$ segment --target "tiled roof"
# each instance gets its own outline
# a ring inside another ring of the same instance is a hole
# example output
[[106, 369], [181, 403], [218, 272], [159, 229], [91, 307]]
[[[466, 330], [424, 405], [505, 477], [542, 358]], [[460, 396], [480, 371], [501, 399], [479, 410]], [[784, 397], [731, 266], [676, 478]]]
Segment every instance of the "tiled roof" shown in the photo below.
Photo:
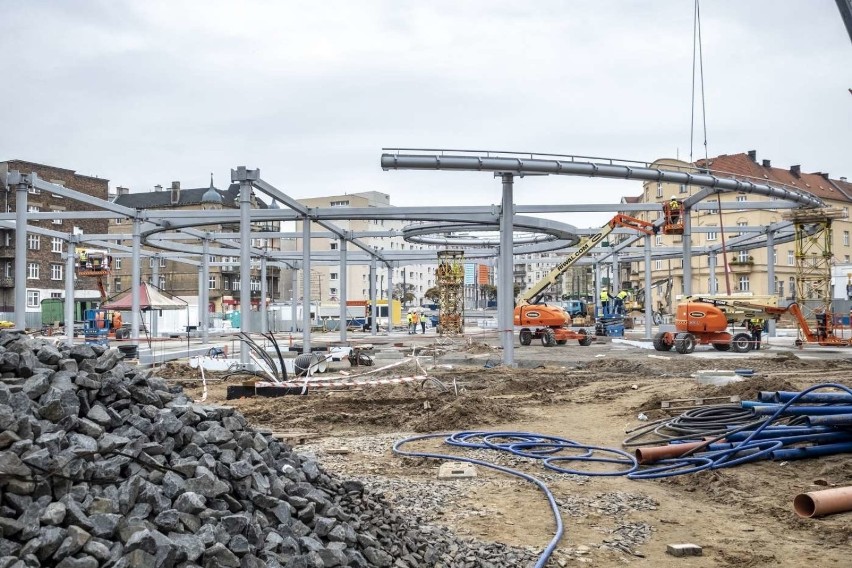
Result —
[[643, 195], [633, 197], [629, 196], [623, 196], [621, 202], [624, 203], [640, 203], [643, 197]]
[[[707, 167], [716, 172], [722, 172], [732, 174], [736, 176], [745, 176], [759, 180], [784, 184], [808, 192], [819, 198], [843, 201], [852, 201], [852, 192], [844, 190], [841, 180], [829, 180], [827, 174], [816, 173], [793, 173], [792, 168], [788, 169], [773, 167], [766, 167], [750, 158], [746, 153], [729, 155], [721, 155], [710, 159], [706, 166], [704, 159], [696, 162], [697, 167]], [[851, 184], [845, 183], [845, 187], [849, 188]]]

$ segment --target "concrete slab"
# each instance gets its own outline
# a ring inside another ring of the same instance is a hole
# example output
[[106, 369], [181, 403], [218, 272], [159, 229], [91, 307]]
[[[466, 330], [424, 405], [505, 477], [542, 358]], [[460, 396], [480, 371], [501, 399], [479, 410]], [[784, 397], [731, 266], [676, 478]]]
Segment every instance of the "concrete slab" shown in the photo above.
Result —
[[475, 465], [463, 462], [448, 462], [443, 464], [439, 467], [438, 476], [438, 480], [475, 478], [477, 475]]

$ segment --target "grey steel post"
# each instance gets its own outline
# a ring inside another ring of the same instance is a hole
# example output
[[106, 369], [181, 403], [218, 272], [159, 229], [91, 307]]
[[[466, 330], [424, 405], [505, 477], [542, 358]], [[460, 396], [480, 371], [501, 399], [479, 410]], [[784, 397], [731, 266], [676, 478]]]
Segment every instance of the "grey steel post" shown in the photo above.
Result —
[[[159, 258], [156, 254], [153, 258], [154, 259], [152, 270], [151, 281], [155, 286], [159, 287], [160, 279], [160, 269]], [[158, 326], [159, 318], [156, 311], [150, 311], [151, 333], [152, 337], [158, 337]], [[186, 324], [189, 324], [188, 320]], [[141, 282], [141, 275], [140, 280]]]
[[210, 268], [209, 261], [210, 257], [209, 252], [209, 241], [206, 237], [202, 243], [203, 250], [202, 267], [203, 279], [203, 286], [200, 290], [200, 294], [201, 298], [200, 303], [203, 305], [201, 327], [201, 336], [202, 344], [205, 345], [209, 343], [209, 294]]
[[[251, 305], [251, 202], [252, 185], [251, 181], [243, 180], [240, 184], [240, 331], [246, 334], [251, 334], [251, 323], [250, 319]], [[250, 364], [249, 348], [246, 342], [240, 341], [240, 364], [246, 366]]]
[[387, 306], [388, 314], [388, 333], [390, 333], [392, 326], [392, 303], [393, 277], [392, 272], [393, 270], [390, 264], [388, 264], [387, 269], [388, 273], [387, 282], [387, 294], [388, 302]]
[[64, 315], [65, 329], [67, 338], [66, 344], [70, 346], [74, 344], [74, 279], [75, 281], [76, 248], [74, 240], [69, 239], [67, 246], [65, 281], [65, 292]]
[[502, 173], [502, 200], [500, 224], [500, 263], [502, 267], [502, 276], [499, 288], [502, 292], [500, 296], [501, 301], [498, 305], [498, 312], [502, 314], [501, 320], [503, 325], [500, 329], [501, 341], [503, 352], [503, 364], [507, 366], [514, 366], [514, 323], [513, 314], [514, 308], [513, 263], [513, 190], [514, 176], [510, 173]]
[[714, 295], [718, 293], [718, 290], [716, 274], [717, 264], [717, 253], [714, 251], [710, 251], [708, 255], [709, 281], [708, 289], [709, 294]]
[[377, 335], [377, 304], [376, 300], [377, 294], [377, 287], [376, 283], [377, 273], [377, 261], [374, 255], [371, 260], [369, 275], [370, 284], [369, 288], [370, 304], [371, 328], [371, 335]]
[[682, 213], [684, 230], [682, 237], [683, 237], [683, 286], [684, 296], [688, 296], [692, 294], [692, 269], [691, 262], [692, 258], [691, 253], [691, 212], [689, 208], [684, 208]]
[[268, 329], [268, 315], [267, 302], [266, 300], [268, 291], [267, 288], [267, 259], [265, 256], [261, 258], [261, 294], [259, 307], [260, 315], [260, 329], [261, 333], [267, 333]]
[[346, 304], [348, 291], [347, 288], [348, 279], [347, 268], [347, 242], [344, 238], [339, 240], [340, 262], [340, 285], [339, 289], [340, 311], [340, 341], [344, 344], [347, 340], [347, 327], [348, 317]]
[[310, 353], [311, 349], [310, 345], [311, 341], [311, 321], [310, 317], [311, 297], [311, 244], [310, 239], [311, 223], [309, 217], [305, 216], [303, 220], [303, 234], [302, 238], [303, 244], [303, 282], [302, 315], [303, 353]]
[[203, 320], [203, 314], [206, 307], [202, 300], [202, 292], [206, 284], [204, 278], [205, 277], [204, 272], [203, 263], [198, 266], [198, 285], [197, 308], [197, 328], [200, 332]]
[[291, 272], [291, 323], [290, 330], [292, 339], [292, 334], [298, 331], [297, 321], [298, 287], [298, 272], [299, 268], [297, 263], [293, 263], [293, 268]]
[[[502, 342], [502, 333], [500, 330], [504, 329], [504, 326], [502, 318], [502, 312], [499, 308], [499, 305], [502, 292], [500, 292], [499, 286], [501, 286], [502, 278], [502, 263], [497, 259], [494, 260], [495, 268], [494, 272], [495, 276], [495, 283], [498, 287], [497, 296], [498, 307], [496, 316], [498, 336]], [[514, 287], [514, 273], [512, 278]]]
[[[775, 255], [774, 232], [770, 230], [767, 234], [767, 239], [766, 243], [767, 251], [767, 265], [768, 293], [770, 296], [778, 294], [775, 283]], [[776, 333], [776, 324], [775, 320], [771, 318], [767, 318], [767, 337], [775, 337]]]
[[[142, 222], [140, 218], [134, 218], [132, 231], [131, 280], [131, 339], [137, 343], [139, 339], [140, 323], [140, 311], [139, 288], [141, 277], [141, 224]], [[158, 267], [158, 262], [154, 264]]]
[[594, 266], [595, 290], [596, 295], [594, 301], [596, 306], [599, 306], [600, 310], [596, 310], [596, 314], [600, 314], [602, 316], [604, 312], [605, 306], [604, 307], [600, 300], [602, 289], [602, 272], [601, 267], [599, 262], [595, 261]]
[[611, 287], [613, 294], [617, 294], [620, 289], [620, 277], [619, 270], [618, 253], [614, 250], [611, 256], [612, 260], [612, 270]]
[[651, 266], [651, 235], [644, 235], [644, 258], [645, 272], [644, 270], [645, 290], [644, 310], [645, 314], [645, 339], [650, 340], [652, 337], [653, 313], [653, 308]]
[[16, 220], [15, 243], [15, 280], [14, 284], [15, 312], [15, 327], [20, 330], [26, 330], [27, 287], [27, 251], [28, 237], [27, 232], [28, 184], [26, 178], [22, 176], [21, 180], [16, 186]]

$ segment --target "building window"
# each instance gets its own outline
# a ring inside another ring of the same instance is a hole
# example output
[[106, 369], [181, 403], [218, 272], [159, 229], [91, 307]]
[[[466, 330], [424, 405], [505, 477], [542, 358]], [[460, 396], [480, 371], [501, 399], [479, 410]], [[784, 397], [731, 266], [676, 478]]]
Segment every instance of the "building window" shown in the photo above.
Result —
[[51, 280], [62, 280], [63, 276], [63, 266], [60, 264], [51, 264]]
[[844, 255], [844, 261], [845, 263], [849, 263], [850, 261], [850, 255]]
[[27, 290], [27, 307], [32, 308], [36, 308], [40, 306], [40, 291], [36, 290]]
[[14, 266], [13, 261], [6, 261], [5, 264], [4, 277], [8, 278], [12, 278], [14, 275]]
[[210, 276], [208, 282], [208, 288], [214, 290], [218, 288], [218, 280], [216, 276]]
[[330, 280], [338, 280], [338, 273], [334, 272], [331, 272], [330, 275]]
[[331, 207], [345, 207], [349, 206], [349, 200], [340, 200], [338, 201], [331, 201], [330, 204]]
[[744, 263], [748, 261], [749, 259], [749, 255], [747, 250], [742, 250], [738, 252], [738, 260], [740, 263]]
[[51, 240], [51, 252], [56, 253], [62, 253], [63, 249], [63, 243], [62, 239], [54, 236]]
[[166, 261], [165, 257], [160, 257], [159, 262], [159, 264], [161, 268], [166, 267]]
[[239, 291], [241, 287], [241, 281], [236, 279], [232, 281], [232, 290], [235, 291]]
[[655, 238], [655, 246], [662, 246], [663, 244], [663, 236], [658, 234]]
[[[737, 226], [740, 227], [748, 227], [748, 222], [746, 221], [739, 221], [741, 222], [737, 222]], [[743, 234], [742, 232], [738, 232], [736, 236], [742, 236]]]
[[4, 245], [7, 247], [12, 246], [12, 231], [4, 231]]
[[745, 195], [737, 195], [736, 197], [736, 201], [739, 202], [746, 202], [747, 200], [747, 196]]
[[153, 269], [155, 264], [155, 260], [153, 256], [149, 257], [149, 268], [151, 268]]
[[53, 219], [52, 222], [55, 225], [62, 225], [63, 221], [62, 219]]
[[849, 232], [850, 231], [847, 230], [843, 231], [843, 245], [845, 246], [849, 246], [850, 242], [850, 237]]
[[114, 221], [116, 225], [124, 223], [123, 222], [123, 218], [116, 218]]
[[657, 184], [657, 188], [656, 197], [659, 198], [663, 196], [663, 187], [662, 182], [658, 182]]
[[337, 250], [338, 248], [338, 243], [336, 242], [331, 242], [330, 245], [330, 250]]
[[683, 194], [687, 193], [688, 189], [688, 186], [685, 184], [680, 184], [679, 191], [679, 193]]
[[114, 284], [113, 285], [116, 292], [121, 290], [121, 278], [117, 276], [114, 280]]
[[741, 276], [739, 279], [739, 291], [744, 292], [748, 292], [750, 289], [749, 277], [747, 276]]
[[662, 268], [662, 260], [658, 260], [660, 259], [656, 260], [655, 261], [655, 270], [661, 270]]
[[72, 229], [72, 234], [75, 235], [82, 235], [85, 233], [84, 232], [80, 227], [74, 226]]
[[40, 236], [31, 234], [27, 236], [28, 240], [28, 250], [40, 250]]
[[787, 263], [790, 267], [795, 265], [795, 260], [794, 251], [790, 250], [788, 250], [787, 259]]
[[778, 296], [783, 298], [784, 296], [784, 281], [782, 280], [777, 280], [776, 278], [775, 287], [775, 292]]
[[32, 186], [28, 188], [28, 193], [33, 194], [40, 194], [41, 192], [42, 191], [38, 188]]
[[113, 265], [115, 270], [120, 270], [122, 266], [122, 258], [114, 258], [113, 261]]
[[717, 231], [707, 232], [707, 240], [709, 241], [713, 241], [717, 240], [718, 236]]
[[27, 279], [39, 279], [40, 275], [40, 267], [38, 263], [27, 263]]
[[31, 205], [29, 206], [28, 207], [28, 212], [35, 213], [36, 213], [40, 212], [40, 208], [39, 206]]
[[160, 276], [159, 278], [158, 287], [162, 290], [164, 290], [166, 286], [166, 280], [165, 276]]

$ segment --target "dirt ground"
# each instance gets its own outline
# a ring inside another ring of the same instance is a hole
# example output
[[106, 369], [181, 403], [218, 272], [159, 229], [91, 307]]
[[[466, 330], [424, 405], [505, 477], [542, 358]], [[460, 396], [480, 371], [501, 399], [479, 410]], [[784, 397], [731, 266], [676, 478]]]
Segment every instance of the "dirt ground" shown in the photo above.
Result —
[[[446, 432], [458, 430], [528, 431], [555, 435], [590, 444], [619, 448], [627, 430], [643, 424], [636, 418], [642, 412], [651, 420], [667, 416], [660, 408], [661, 401], [700, 397], [740, 397], [753, 400], [759, 390], [798, 390], [819, 382], [849, 382], [852, 359], [843, 354], [824, 359], [816, 352], [771, 351], [722, 359], [684, 356], [659, 357], [652, 351], [607, 343], [589, 347], [533, 348], [520, 354], [532, 368], [486, 368], [479, 362], [443, 363], [439, 356], [422, 361], [429, 375], [439, 380], [446, 390], [434, 382], [313, 391], [307, 396], [226, 400], [226, 388], [251, 378], [237, 375], [209, 385], [208, 403], [228, 404], [242, 411], [254, 426], [280, 432], [310, 432], [319, 435], [305, 446], [328, 469], [346, 477], [371, 476], [399, 482], [436, 484], [437, 462], [397, 457], [390, 452], [393, 441], [418, 432]], [[550, 566], [585, 564], [668, 567], [753, 566], [850, 566], [849, 547], [852, 542], [852, 513], [805, 521], [793, 514], [792, 499], [798, 493], [852, 482], [852, 459], [844, 455], [791, 462], [768, 461], [654, 481], [632, 481], [622, 477], [594, 477], [556, 474], [535, 463], [512, 464], [545, 480], [559, 501], [566, 530]], [[434, 517], [460, 534], [487, 541], [543, 548], [551, 538], [555, 525], [543, 496], [530, 484], [479, 467], [476, 482], [452, 481], [448, 497], [441, 500]], [[690, 374], [707, 368], [755, 370], [753, 378], [719, 387], [699, 385]], [[172, 363], [158, 373], [183, 384], [196, 400], [201, 397], [197, 371]], [[676, 558], [665, 553], [667, 543], [694, 543], [703, 547], [702, 557]], [[486, 358], [494, 351], [486, 340], [443, 351], [464, 359], [466, 353]], [[460, 452], [436, 441], [413, 443], [408, 447], [452, 454]], [[328, 449], [348, 448], [346, 455], [328, 453]], [[405, 366], [390, 371], [405, 377]]]

